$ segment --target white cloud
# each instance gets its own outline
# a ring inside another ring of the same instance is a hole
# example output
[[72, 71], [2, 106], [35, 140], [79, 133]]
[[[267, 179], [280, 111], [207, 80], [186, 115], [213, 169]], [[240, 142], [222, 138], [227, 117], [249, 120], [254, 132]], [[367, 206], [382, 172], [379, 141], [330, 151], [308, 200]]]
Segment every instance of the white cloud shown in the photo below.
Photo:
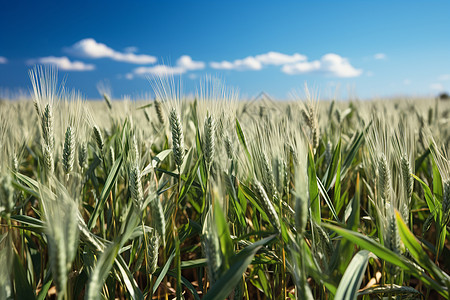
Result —
[[296, 53], [292, 55], [288, 55], [281, 53], [272, 51], [265, 54], [258, 55], [254, 58], [262, 63], [268, 65], [282, 65], [290, 63], [295, 63], [301, 61], [306, 61], [307, 57], [298, 53]]
[[131, 73], [127, 73], [126, 75], [125, 73], [125, 78], [129, 80], [132, 80], [134, 77], [135, 76]]
[[356, 77], [361, 75], [363, 71], [360, 69], [356, 69], [351, 65], [347, 59], [333, 53], [330, 53], [325, 55], [319, 60], [308, 62], [301, 62], [293, 64], [287, 64], [282, 67], [282, 72], [290, 75], [310, 73], [314, 72], [318, 72], [323, 73], [327, 75], [344, 78]]
[[370, 71], [365, 72], [366, 76], [369, 77], [370, 77], [374, 76], [374, 72]]
[[356, 77], [362, 74], [362, 69], [356, 69], [349, 63], [347, 59], [333, 53], [325, 54], [321, 59], [322, 69], [324, 72], [328, 73], [337, 77]]
[[182, 74], [186, 72], [186, 70], [180, 67], [172, 67], [164, 65], [155, 65], [157, 66], [149, 67], [139, 67], [135, 69], [134, 68], [134, 73], [138, 75], [144, 75], [149, 74], [159, 76], [165, 76], [178, 75]]
[[28, 63], [31, 64], [39, 63], [40, 64], [46, 64], [55, 65], [58, 69], [68, 71], [90, 71], [95, 69], [95, 65], [91, 64], [87, 64], [83, 62], [79, 61], [71, 61], [66, 57], [60, 57], [51, 56], [47, 57], [44, 57], [33, 60], [29, 60]]
[[138, 75], [146, 75], [167, 76], [180, 75], [185, 73], [189, 71], [200, 70], [205, 68], [205, 63], [200, 61], [194, 61], [191, 57], [187, 55], [182, 55], [177, 61], [176, 66], [158, 65], [150, 67], [138, 67], [133, 70], [133, 74]]
[[187, 55], [182, 55], [177, 61], [177, 66], [186, 70], [200, 70], [205, 68], [205, 63], [200, 61], [193, 61], [191, 57]]
[[450, 74], [443, 74], [439, 76], [438, 79], [440, 81], [446, 81], [450, 80]]
[[309, 73], [320, 70], [321, 66], [321, 62], [316, 60], [317, 61], [307, 62], [300, 62], [295, 64], [291, 64], [285, 65], [282, 68], [282, 72], [283, 72], [290, 75], [300, 74]]
[[281, 66], [282, 72], [292, 75], [297, 74], [301, 74], [315, 72], [319, 72], [338, 77], [356, 77], [362, 75], [362, 70], [356, 69], [349, 63], [347, 59], [336, 54], [330, 53], [323, 56], [320, 60], [308, 61], [306, 56], [298, 53], [290, 55], [272, 51], [264, 54], [253, 56], [249, 56], [243, 59], [239, 59], [232, 61], [211, 62], [210, 67], [214, 69], [233, 70], [243, 71], [246, 70], [261, 70], [264, 65], [274, 65]]
[[410, 85], [411, 84], [411, 80], [407, 79], [404, 79], [403, 82], [404, 85]]
[[374, 55], [374, 59], [379, 60], [383, 60], [387, 58], [386, 54], [382, 53], [378, 53]]
[[298, 53], [291, 55], [284, 54], [277, 52], [271, 51], [267, 53], [254, 56], [249, 56], [243, 59], [238, 59], [230, 62], [225, 60], [220, 62], [211, 62], [210, 66], [215, 69], [234, 70], [242, 71], [249, 70], [261, 70], [263, 67], [263, 65], [278, 65], [276, 66], [284, 65], [290, 63], [294, 63], [307, 60], [307, 57]]
[[211, 61], [210, 66], [215, 69], [236, 70], [240, 71], [249, 70], [261, 70], [262, 68], [262, 63], [254, 57], [250, 56], [248, 56], [247, 58], [234, 60], [233, 62], [226, 61], [218, 62], [212, 62]]
[[444, 89], [443, 85], [440, 83], [432, 83], [434, 84], [430, 84], [430, 89], [437, 91], [443, 91]]
[[[123, 53], [115, 50], [102, 43], [98, 43], [98, 42], [91, 38], [87, 38], [79, 41], [70, 47], [65, 49], [65, 51], [73, 55], [96, 59], [103, 58], [109, 58], [116, 61], [131, 63], [136, 64], [152, 64], [157, 61], [156, 57], [148, 55], [142, 54], [136, 54], [132, 52], [127, 52]], [[136, 49], [130, 49], [133, 50], [138, 50]]]
[[5, 58], [7, 57], [0, 56], [0, 64], [5, 64], [9, 61]]

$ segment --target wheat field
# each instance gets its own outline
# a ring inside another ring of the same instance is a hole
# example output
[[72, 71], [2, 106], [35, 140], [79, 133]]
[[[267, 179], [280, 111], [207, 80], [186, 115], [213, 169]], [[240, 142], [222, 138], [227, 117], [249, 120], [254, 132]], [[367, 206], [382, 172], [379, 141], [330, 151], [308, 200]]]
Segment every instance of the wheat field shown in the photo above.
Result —
[[269, 100], [239, 101], [239, 95], [215, 79], [205, 80], [194, 97], [185, 97], [174, 82], [161, 78], [150, 85], [157, 98], [113, 100], [109, 88], [99, 88], [105, 101], [85, 101], [79, 92], [69, 92], [58, 86], [56, 70], [37, 68], [30, 71], [33, 92], [30, 100], [0, 102], [0, 299], [358, 299], [450, 299], [450, 245], [448, 241], [450, 214], [450, 100], [443, 98], [358, 101], [323, 101], [313, 92], [304, 91], [306, 96], [287, 102]]

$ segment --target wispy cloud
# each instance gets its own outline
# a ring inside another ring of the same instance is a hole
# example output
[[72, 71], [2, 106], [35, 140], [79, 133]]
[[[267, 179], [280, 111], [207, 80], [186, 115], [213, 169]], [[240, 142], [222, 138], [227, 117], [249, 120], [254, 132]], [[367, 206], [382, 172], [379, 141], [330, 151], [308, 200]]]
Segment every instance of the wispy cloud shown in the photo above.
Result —
[[193, 61], [191, 57], [187, 55], [182, 55], [177, 61], [177, 66], [187, 71], [194, 70], [200, 70], [205, 68], [205, 63], [200, 61]]
[[303, 74], [317, 72], [322, 73], [326, 75], [343, 78], [357, 77], [361, 75], [363, 71], [352, 66], [347, 59], [333, 53], [330, 53], [325, 55], [319, 60], [308, 62], [307, 61], [294, 64], [287, 64], [282, 67], [282, 72], [290, 75]]
[[290, 55], [277, 52], [269, 52], [264, 54], [253, 56], [249, 56], [243, 59], [239, 59], [232, 61], [211, 62], [210, 67], [214, 69], [233, 70], [241, 71], [252, 70], [256, 71], [262, 69], [266, 65], [270, 65], [281, 66], [281, 71], [290, 75], [302, 74], [318, 72], [337, 77], [356, 77], [362, 75], [362, 70], [354, 68], [347, 59], [336, 54], [330, 53], [323, 56], [320, 60], [308, 61], [307, 56], [297, 53]]
[[284, 65], [290, 63], [294, 63], [307, 60], [306, 56], [296, 53], [292, 55], [285, 54], [271, 51], [267, 53], [254, 56], [249, 56], [243, 59], [237, 59], [233, 61], [228, 61], [224, 60], [220, 62], [211, 62], [210, 67], [215, 69], [234, 70], [242, 71], [251, 70], [261, 70], [264, 65], [275, 65], [279, 66]]
[[234, 60], [233, 62], [227, 61], [216, 62], [212, 62], [210, 63], [210, 67], [214, 69], [235, 70], [241, 71], [248, 70], [261, 70], [262, 68], [262, 63], [255, 58], [256, 57], [249, 56], [247, 58]]
[[272, 51], [265, 54], [258, 55], [254, 58], [262, 63], [268, 65], [282, 65], [291, 63], [295, 63], [301, 61], [306, 61], [307, 57], [301, 54], [297, 53], [290, 55]]
[[5, 58], [7, 57], [0, 56], [0, 64], [5, 64], [9, 61]]
[[113, 60], [123, 62], [137, 64], [152, 64], [157, 61], [156, 57], [150, 55], [140, 54], [136, 54], [132, 51], [138, 49], [128, 47], [128, 52], [120, 52], [113, 49], [102, 43], [98, 42], [92, 38], [86, 38], [65, 49], [66, 52], [72, 55], [90, 58], [94, 59], [105, 58], [109, 58]]
[[450, 74], [443, 74], [439, 76], [438, 79], [440, 81], [449, 81], [450, 79]]
[[159, 65], [154, 66], [150, 67], [139, 67], [134, 69], [132, 73], [125, 74], [127, 79], [132, 79], [136, 74], [141, 76], [146, 75], [167, 76], [176, 75], [180, 75], [185, 73], [189, 71], [200, 70], [205, 68], [205, 63], [201, 61], [194, 61], [191, 57], [187, 55], [182, 55], [177, 61], [175, 66]]
[[64, 57], [47, 56], [49, 57], [42, 57], [37, 59], [33, 59], [28, 61], [28, 64], [37, 64], [35, 63], [44, 64], [48, 64], [56, 66], [58, 69], [68, 71], [90, 71], [95, 69], [95, 65], [91, 64], [87, 64], [83, 62], [79, 61], [70, 61], [68, 57], [62, 56]]
[[387, 58], [387, 57], [385, 53], [378, 53], [374, 55], [373, 58], [377, 60], [383, 60]]
[[430, 89], [432, 90], [439, 91], [443, 91], [444, 89], [443, 85], [440, 83], [433, 83], [431, 84], [430, 85]]

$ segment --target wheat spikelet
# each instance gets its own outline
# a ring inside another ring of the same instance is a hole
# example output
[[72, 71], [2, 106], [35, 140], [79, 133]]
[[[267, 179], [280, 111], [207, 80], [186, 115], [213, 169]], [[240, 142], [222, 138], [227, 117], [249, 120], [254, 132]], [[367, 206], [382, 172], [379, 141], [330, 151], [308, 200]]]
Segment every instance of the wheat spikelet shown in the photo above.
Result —
[[159, 199], [159, 197], [155, 197], [151, 202], [152, 219], [157, 232], [161, 239], [162, 239], [162, 243], [165, 248], [166, 230], [166, 224], [164, 212], [162, 205]]
[[264, 209], [268, 216], [270, 221], [276, 230], [279, 231], [281, 230], [280, 220], [272, 203], [269, 199], [262, 185], [259, 181], [255, 179], [254, 182], [255, 187], [261, 201], [261, 203]]
[[80, 143], [78, 149], [78, 163], [80, 168], [83, 169], [85, 166], [87, 159], [87, 147], [86, 143]]
[[72, 171], [74, 162], [75, 154], [75, 134], [74, 129], [72, 126], [68, 126], [65, 135], [65, 139], [63, 149], [63, 169], [66, 174], [70, 173]]
[[147, 271], [149, 274], [153, 274], [156, 270], [158, 266], [157, 264], [158, 262], [158, 255], [160, 243], [160, 239], [157, 233], [152, 233], [148, 234], [152, 236], [149, 237], [149, 244], [147, 250], [148, 258], [149, 258]]
[[115, 161], [115, 154], [114, 149], [111, 145], [109, 151], [109, 158], [111, 165], [113, 165]]
[[164, 116], [162, 106], [162, 102], [157, 99], [155, 99], [155, 109], [158, 119], [161, 124], [164, 124]]
[[184, 141], [183, 132], [180, 120], [180, 118], [175, 108], [172, 108], [170, 112], [170, 120], [169, 118], [172, 135], [172, 143], [175, 162], [178, 168], [180, 168], [183, 162], [184, 156]]
[[205, 139], [204, 144], [204, 150], [205, 160], [208, 165], [211, 165], [214, 156], [215, 150], [215, 133], [216, 127], [214, 119], [210, 115], [206, 117], [204, 127], [204, 135]]
[[41, 124], [44, 143], [53, 150], [55, 142], [54, 137], [53, 119], [53, 115], [52, 110], [50, 104], [47, 104], [42, 115]]
[[413, 179], [412, 174], [411, 176], [412, 170], [411, 165], [409, 160], [405, 154], [403, 154], [401, 158], [401, 167], [403, 183], [404, 188], [408, 199], [411, 199], [413, 187]]
[[275, 196], [276, 198], [276, 192], [275, 181], [273, 173], [271, 164], [268, 157], [267, 157], [266, 153], [263, 152], [261, 156], [262, 174], [264, 188], [265, 188], [269, 197], [269, 199], [274, 199]]
[[43, 154], [44, 158], [44, 162], [46, 169], [49, 174], [53, 174], [54, 170], [54, 165], [53, 154], [52, 150], [49, 145], [44, 145]]
[[228, 159], [232, 160], [234, 156], [233, 153], [233, 144], [231, 139], [229, 135], [227, 134], [225, 134], [225, 138], [224, 143], [225, 148]]
[[385, 201], [385, 202], [388, 201], [388, 197], [391, 189], [391, 181], [390, 170], [388, 166], [386, 156], [382, 152], [378, 160], [378, 175], [379, 189], [381, 197], [381, 199]]
[[104, 142], [103, 139], [102, 134], [98, 126], [96, 125], [94, 125], [93, 130], [96, 143], [100, 151], [102, 151], [104, 146]]
[[282, 194], [287, 188], [288, 173], [287, 172], [288, 170], [287, 165], [285, 160], [280, 157], [276, 157], [278, 158], [275, 160], [276, 168], [276, 174], [275, 172], [276, 177], [275, 180], [278, 191], [278, 192]]
[[130, 173], [129, 185], [132, 198], [139, 207], [141, 205], [144, 199], [144, 198], [141, 179], [139, 167], [136, 164], [131, 168]]
[[132, 139], [131, 148], [133, 152], [132, 153], [132, 160], [138, 162], [140, 158], [139, 149], [138, 143], [135, 135], [133, 135]]
[[103, 92], [103, 97], [109, 109], [112, 109], [112, 103], [110, 98], [108, 94], [104, 93]]

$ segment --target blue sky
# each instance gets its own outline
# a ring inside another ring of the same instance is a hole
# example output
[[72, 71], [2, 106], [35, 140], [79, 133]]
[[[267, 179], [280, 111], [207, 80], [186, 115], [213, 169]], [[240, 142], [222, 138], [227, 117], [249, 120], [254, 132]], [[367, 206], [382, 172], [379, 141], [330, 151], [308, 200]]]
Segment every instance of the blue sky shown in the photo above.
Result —
[[250, 97], [264, 91], [280, 99], [288, 99], [293, 90], [300, 90], [306, 82], [324, 97], [334, 96], [336, 89], [339, 97], [356, 96], [363, 98], [402, 95], [412, 96], [434, 95], [443, 90], [450, 91], [450, 1], [444, 1], [88, 1], [18, 1], [3, 1], [0, 5], [0, 90], [28, 89], [30, 85], [27, 71], [35, 64], [52, 64], [58, 66], [60, 78], [65, 78], [67, 87], [79, 89], [87, 98], [99, 98], [96, 85], [101, 81], [109, 81], [116, 99], [126, 94], [133, 96], [152, 91], [147, 78], [155, 74], [181, 76], [186, 93], [195, 91], [201, 77], [209, 74], [223, 79], [227, 85], [238, 88], [241, 94]]

